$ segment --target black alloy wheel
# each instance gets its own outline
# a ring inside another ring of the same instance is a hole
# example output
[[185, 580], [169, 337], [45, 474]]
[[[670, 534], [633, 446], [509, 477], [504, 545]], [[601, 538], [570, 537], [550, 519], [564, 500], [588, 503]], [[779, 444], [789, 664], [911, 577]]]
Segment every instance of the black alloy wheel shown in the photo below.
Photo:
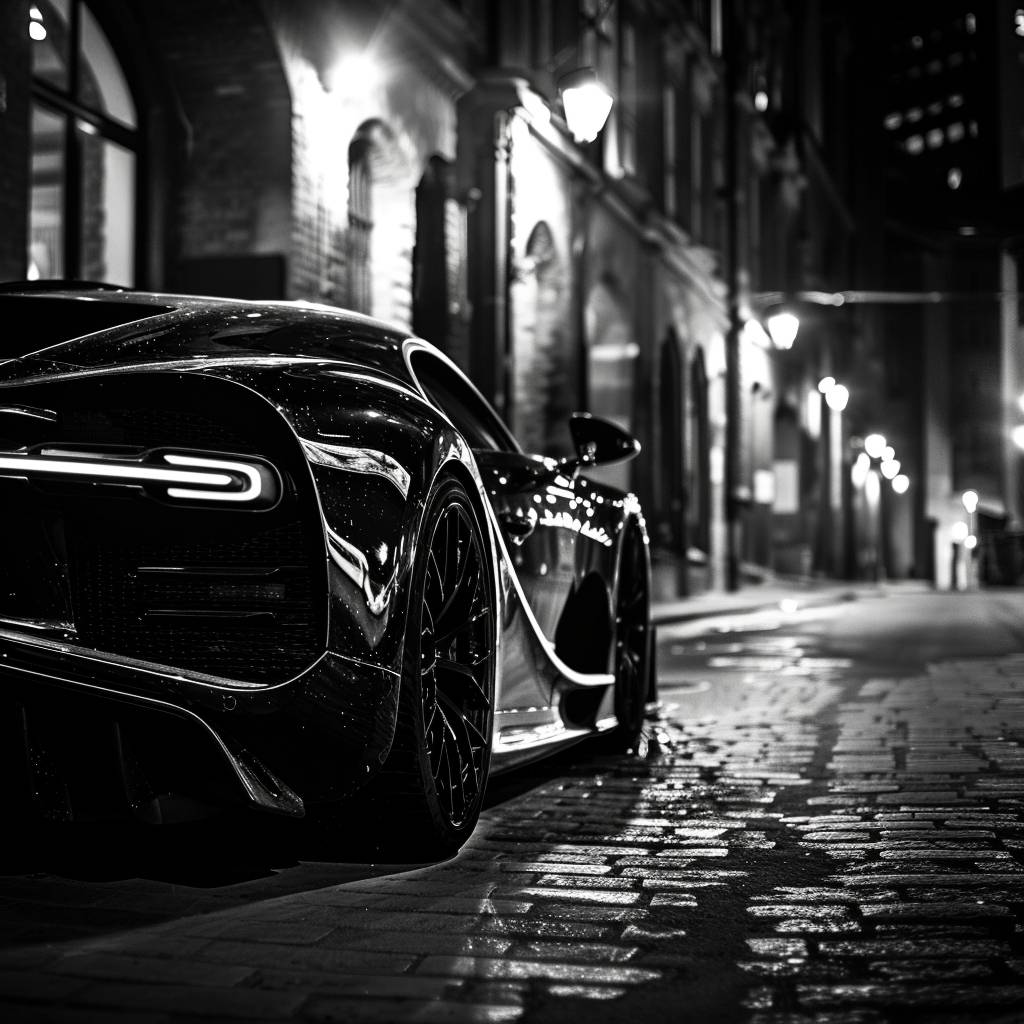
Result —
[[438, 859], [453, 855], [473, 832], [483, 803], [491, 758], [496, 666], [496, 618], [491, 585], [491, 572], [481, 523], [464, 486], [448, 476], [436, 488], [425, 509], [412, 575], [396, 733], [386, 763], [353, 804], [363, 811], [365, 833], [376, 858], [409, 862]]
[[621, 753], [636, 749], [641, 735], [646, 709], [653, 655], [650, 613], [650, 577], [646, 547], [641, 532], [634, 528], [627, 531], [620, 557], [619, 583], [616, 608], [614, 665], [615, 681], [614, 706], [617, 725], [608, 736], [608, 747]]
[[433, 789], [445, 826], [457, 832], [476, 822], [487, 779], [491, 745], [495, 649], [494, 618], [480, 529], [473, 508], [457, 484], [445, 495], [433, 524], [426, 556], [426, 575], [421, 587], [419, 663], [408, 668], [418, 669], [423, 751], [430, 775], [428, 789]]

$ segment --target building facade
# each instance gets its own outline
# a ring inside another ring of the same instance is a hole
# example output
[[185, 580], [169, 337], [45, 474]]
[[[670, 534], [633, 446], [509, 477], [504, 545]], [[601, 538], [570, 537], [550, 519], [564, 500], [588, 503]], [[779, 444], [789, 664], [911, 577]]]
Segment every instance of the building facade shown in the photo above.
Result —
[[[838, 340], [854, 333], [848, 322], [802, 310], [800, 340], [790, 352], [779, 348], [765, 327], [773, 310], [855, 277], [852, 150], [829, 113], [850, 102], [831, 71], [848, 34], [816, 3], [637, 0], [401, 0], [385, 5], [359, 0], [16, 0], [0, 10], [0, 196], [7, 228], [0, 236], [0, 278], [92, 279], [156, 289], [331, 302], [395, 322], [435, 342], [464, 367], [532, 451], [561, 455], [568, 445], [567, 415], [576, 408], [613, 418], [642, 440], [643, 458], [604, 471], [608, 480], [638, 491], [648, 512], [659, 589], [665, 594], [731, 587], [769, 571], [841, 573], [830, 537], [844, 534], [843, 508], [831, 506], [836, 471], [817, 380], [859, 362]], [[592, 68], [614, 97], [610, 117], [595, 140], [580, 140], [571, 133], [558, 88], [565, 75], [580, 67]]]

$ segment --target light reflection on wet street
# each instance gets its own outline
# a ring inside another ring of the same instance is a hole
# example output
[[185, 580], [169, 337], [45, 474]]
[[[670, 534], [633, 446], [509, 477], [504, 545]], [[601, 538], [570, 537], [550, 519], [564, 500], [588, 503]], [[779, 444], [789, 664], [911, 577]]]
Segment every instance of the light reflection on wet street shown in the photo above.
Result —
[[1024, 601], [1015, 594], [892, 594], [875, 599], [659, 626], [659, 705], [637, 757], [611, 757], [585, 746], [494, 785], [479, 830], [457, 859], [436, 866], [327, 863], [296, 833], [227, 828], [182, 832], [161, 847], [126, 835], [116, 851], [98, 839], [56, 849], [53, 832], [10, 845], [1, 882], [0, 1008], [8, 1020], [150, 1021], [245, 1019], [323, 1021], [561, 1021], [585, 1013], [590, 1024], [647, 1018], [760, 1024], [1009, 1021], [1024, 1017], [1024, 959], [1019, 936], [1024, 918], [1024, 657]]

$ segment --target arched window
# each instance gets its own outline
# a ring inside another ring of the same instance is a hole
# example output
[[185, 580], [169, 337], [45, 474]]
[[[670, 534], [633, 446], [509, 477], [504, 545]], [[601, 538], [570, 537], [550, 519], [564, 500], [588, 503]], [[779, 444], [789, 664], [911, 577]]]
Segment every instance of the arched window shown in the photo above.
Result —
[[348, 257], [348, 303], [352, 308], [409, 328], [412, 320], [412, 261], [415, 236], [414, 192], [409, 164], [390, 128], [376, 119], [362, 124], [349, 146]]
[[114, 49], [95, 16], [83, 0], [32, 0], [28, 30], [31, 38], [32, 82], [30, 213], [27, 276], [31, 278], [81, 278], [133, 286], [136, 275], [137, 171], [140, 145], [135, 101]]
[[567, 359], [567, 291], [564, 265], [550, 227], [545, 221], [538, 221], [530, 231], [522, 258], [516, 262], [511, 294], [512, 313], [514, 397], [510, 418], [521, 441], [529, 451], [552, 456], [566, 455], [571, 451], [568, 417], [571, 411], [572, 371]]

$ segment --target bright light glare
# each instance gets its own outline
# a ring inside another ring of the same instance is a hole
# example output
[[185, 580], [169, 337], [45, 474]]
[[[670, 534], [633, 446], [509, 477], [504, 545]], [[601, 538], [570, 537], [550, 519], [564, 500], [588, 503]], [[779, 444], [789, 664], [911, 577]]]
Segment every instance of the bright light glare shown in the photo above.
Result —
[[762, 89], [756, 92], [754, 98], [754, 103], [755, 109], [759, 112], [764, 112], [768, 109], [769, 99], [767, 92]]
[[767, 320], [768, 330], [773, 342], [778, 349], [787, 350], [791, 348], [797, 335], [800, 324], [799, 318], [791, 312], [784, 311], [769, 316]]
[[887, 445], [882, 454], [881, 458], [883, 462], [890, 461], [895, 458], [895, 449], [891, 445]]
[[957, 521], [952, 524], [950, 531], [951, 538], [954, 543], [962, 543], [969, 535], [969, 528], [967, 523], [963, 521]]
[[329, 91], [341, 90], [350, 95], [368, 95], [376, 89], [381, 80], [381, 70], [378, 63], [371, 54], [364, 52], [351, 52], [342, 56], [330, 70], [326, 78]]
[[909, 489], [910, 481], [908, 476], [904, 474], [898, 474], [892, 481], [893, 490], [898, 494], [903, 494]]
[[825, 396], [826, 402], [829, 408], [837, 412], [841, 412], [846, 408], [849, 398], [849, 392], [845, 385], [837, 384], [827, 392]]
[[979, 495], [975, 490], [970, 489], [963, 492], [961, 499], [964, 509], [968, 514], [972, 514], [977, 508], [979, 500]]
[[1014, 443], [1019, 448], [1024, 449], [1024, 425], [1019, 425], [1013, 429], [1011, 437]]
[[964, 540], [964, 547], [969, 550], [973, 549], [977, 546], [978, 540], [975, 535], [968, 535]]
[[885, 478], [891, 480], [898, 475], [900, 467], [900, 461], [892, 459], [884, 461], [880, 464], [880, 471]]
[[[830, 376], [826, 376], [821, 379], [818, 384], [818, 391], [825, 395], [836, 386], [836, 381], [834, 377]], [[1024, 396], [1022, 396], [1022, 401], [1024, 401]]]
[[47, 35], [47, 30], [41, 21], [31, 20], [29, 24], [29, 35], [32, 40], [37, 41], [42, 41], [46, 39]]
[[562, 89], [562, 99], [566, 122], [576, 142], [592, 142], [597, 138], [609, 115], [613, 102], [611, 94], [598, 80], [592, 69], [582, 69], [563, 80]]
[[870, 434], [864, 440], [864, 449], [868, 456], [872, 458], [880, 458], [883, 454], [887, 445], [885, 437], [880, 434]]

